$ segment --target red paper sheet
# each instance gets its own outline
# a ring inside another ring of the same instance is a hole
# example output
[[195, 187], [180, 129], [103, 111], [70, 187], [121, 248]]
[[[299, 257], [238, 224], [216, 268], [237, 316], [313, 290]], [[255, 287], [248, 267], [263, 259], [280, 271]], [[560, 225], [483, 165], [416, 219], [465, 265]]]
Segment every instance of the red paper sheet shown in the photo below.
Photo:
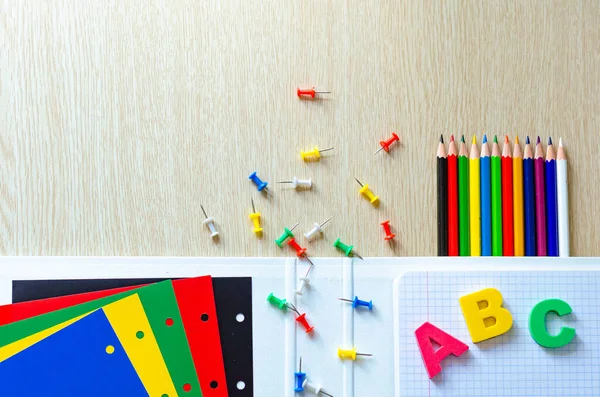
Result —
[[[198, 377], [204, 397], [227, 397], [228, 395], [217, 316], [211, 276], [205, 276], [196, 278], [173, 280], [173, 285], [178, 304]], [[0, 325], [3, 325], [64, 308], [112, 295], [139, 287], [139, 286], [127, 287], [32, 301], [0, 306]]]

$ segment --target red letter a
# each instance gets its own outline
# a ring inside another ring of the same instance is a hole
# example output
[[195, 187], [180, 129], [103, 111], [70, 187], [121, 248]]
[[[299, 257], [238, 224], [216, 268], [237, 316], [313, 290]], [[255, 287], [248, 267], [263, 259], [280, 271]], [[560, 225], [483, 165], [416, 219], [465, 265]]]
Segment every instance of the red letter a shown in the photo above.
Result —
[[[442, 360], [451, 354], [458, 357], [468, 350], [468, 346], [457, 339], [428, 322], [426, 322], [415, 331], [416, 337], [424, 363], [430, 379], [440, 373], [442, 369], [440, 364]], [[439, 349], [435, 350], [432, 341], [439, 345]]]

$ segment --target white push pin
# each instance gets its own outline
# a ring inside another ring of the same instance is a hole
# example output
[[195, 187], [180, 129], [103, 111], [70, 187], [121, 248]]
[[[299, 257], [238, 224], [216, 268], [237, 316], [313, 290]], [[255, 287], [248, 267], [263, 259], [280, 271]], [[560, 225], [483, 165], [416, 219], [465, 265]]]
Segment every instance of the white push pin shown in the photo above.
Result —
[[317, 396], [320, 394], [327, 395], [325, 396], [333, 397], [332, 395], [322, 390], [322, 386], [317, 384], [317, 385], [308, 382], [308, 379], [305, 379], [302, 385], [304, 389], [305, 389], [311, 392]]
[[207, 225], [211, 233], [211, 237], [213, 238], [218, 237], [219, 233], [216, 229], [214, 222], [214, 218], [210, 217], [208, 217], [202, 205], [201, 204], [201, 208], [206, 218], [203, 222], [203, 224]]
[[304, 189], [311, 189], [312, 187], [312, 180], [313, 179], [309, 178], [305, 180], [299, 179], [296, 177], [294, 177], [293, 180], [287, 181], [280, 181], [277, 183], [291, 183], [294, 189], [299, 189], [297, 188]]
[[332, 219], [332, 216], [325, 221], [320, 224], [316, 223], [314, 225], [313, 229], [312, 229], [304, 234], [305, 237], [310, 243], [312, 240], [317, 234], [320, 235], [323, 233], [322, 228], [328, 221]]
[[310, 283], [310, 279], [308, 277], [309, 273], [314, 265], [311, 261], [311, 264], [307, 270], [307, 271], [304, 277], [300, 277], [299, 280], [298, 286], [295, 292], [298, 295], [303, 295], [305, 289], [309, 287]]

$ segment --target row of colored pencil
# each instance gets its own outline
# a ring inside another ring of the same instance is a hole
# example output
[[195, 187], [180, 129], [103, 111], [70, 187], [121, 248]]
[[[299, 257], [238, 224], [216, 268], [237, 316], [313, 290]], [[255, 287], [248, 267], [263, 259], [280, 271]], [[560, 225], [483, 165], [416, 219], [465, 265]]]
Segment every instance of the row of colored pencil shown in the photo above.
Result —
[[523, 152], [517, 136], [511, 153], [508, 136], [505, 137], [502, 152], [495, 136], [490, 148], [485, 134], [480, 151], [474, 136], [468, 159], [464, 135], [458, 146], [452, 135], [447, 152], [441, 135], [437, 153], [438, 217], [438, 256], [569, 256], [568, 198], [567, 185], [567, 162], [561, 139], [556, 153], [549, 137], [545, 158], [539, 136], [534, 151], [528, 136]]

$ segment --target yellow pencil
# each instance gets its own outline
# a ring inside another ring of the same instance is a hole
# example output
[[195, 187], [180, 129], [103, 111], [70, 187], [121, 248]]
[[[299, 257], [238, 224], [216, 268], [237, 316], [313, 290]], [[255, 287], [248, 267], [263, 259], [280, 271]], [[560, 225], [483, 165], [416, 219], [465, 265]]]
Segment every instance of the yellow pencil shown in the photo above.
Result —
[[514, 256], [524, 256], [525, 252], [524, 233], [524, 213], [523, 190], [523, 157], [518, 138], [516, 136], [514, 144], [513, 157], [513, 195], [514, 245]]
[[469, 203], [470, 209], [470, 250], [471, 256], [481, 256], [481, 214], [480, 191], [480, 155], [475, 136], [473, 136], [469, 162], [469, 195], [470, 199]]

